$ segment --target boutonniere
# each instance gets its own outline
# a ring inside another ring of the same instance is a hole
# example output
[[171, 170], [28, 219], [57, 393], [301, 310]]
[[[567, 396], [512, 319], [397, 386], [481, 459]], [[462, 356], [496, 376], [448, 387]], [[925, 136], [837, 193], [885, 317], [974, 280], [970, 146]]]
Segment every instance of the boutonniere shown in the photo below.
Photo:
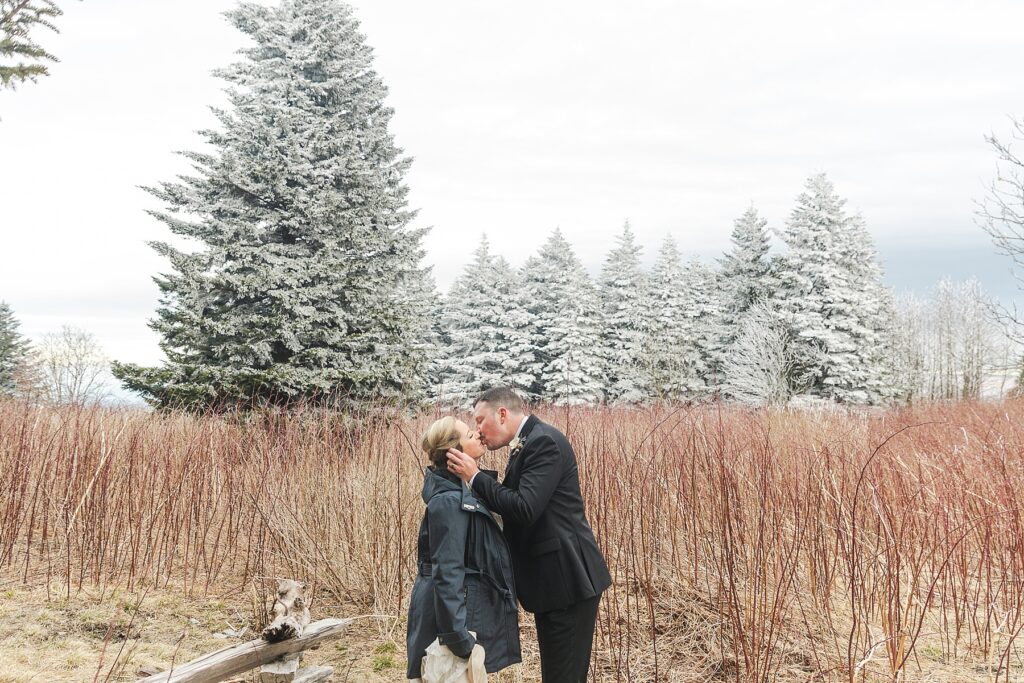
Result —
[[525, 442], [519, 438], [515, 436], [509, 444], [510, 450], [510, 457], [514, 457], [521, 451], [525, 444]]

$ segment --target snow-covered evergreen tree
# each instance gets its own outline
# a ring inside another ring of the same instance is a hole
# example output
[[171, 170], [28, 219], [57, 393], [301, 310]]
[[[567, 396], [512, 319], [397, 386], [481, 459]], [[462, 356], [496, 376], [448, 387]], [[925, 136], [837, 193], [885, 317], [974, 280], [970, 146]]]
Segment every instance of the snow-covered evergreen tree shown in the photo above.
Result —
[[766, 220], [761, 217], [752, 205], [735, 221], [731, 237], [732, 247], [720, 260], [719, 276], [722, 315], [719, 342], [721, 349], [726, 349], [737, 339], [744, 314], [756, 303], [770, 298], [774, 290], [768, 255], [769, 251], [769, 239]]
[[445, 405], [461, 406], [478, 391], [477, 380], [484, 380], [487, 370], [477, 366], [487, 366], [488, 353], [482, 346], [483, 337], [478, 308], [490, 293], [481, 291], [493, 267], [494, 260], [485, 236], [462, 272], [442, 299], [439, 313], [435, 319], [435, 337], [438, 348], [434, 359], [429, 392], [431, 399]]
[[887, 396], [884, 334], [887, 298], [872, 243], [861, 217], [846, 213], [844, 200], [837, 195], [832, 184], [824, 174], [817, 174], [808, 180], [782, 236], [788, 250], [780, 259], [779, 277], [782, 312], [796, 341], [794, 372], [795, 385], [810, 380], [810, 394], [844, 403], [863, 404], [880, 402]]
[[721, 325], [721, 306], [718, 274], [698, 259], [693, 257], [682, 269], [683, 320], [682, 327], [693, 357], [691, 398], [713, 395], [719, 391], [722, 379], [722, 372], [718, 362], [720, 354], [719, 341], [719, 332]]
[[692, 330], [692, 318], [688, 316], [689, 302], [685, 288], [686, 276], [676, 244], [670, 236], [661, 245], [649, 278], [647, 315], [649, 330], [646, 340], [644, 356], [654, 397], [663, 400], [691, 399], [703, 393], [705, 385], [701, 376], [701, 358]]
[[535, 378], [531, 370], [535, 363], [524, 319], [528, 314], [520, 298], [514, 272], [506, 260], [492, 256], [486, 236], [462, 273], [453, 284], [444, 301], [441, 314], [437, 320], [437, 337], [439, 345], [431, 388], [433, 400], [443, 404], [468, 407], [483, 390], [498, 385], [512, 386], [525, 392], [533, 385]]
[[30, 361], [31, 347], [30, 342], [19, 332], [20, 324], [10, 306], [5, 301], [0, 301], [0, 396], [11, 396], [17, 394], [19, 387], [19, 377]]
[[602, 270], [599, 287], [602, 311], [602, 325], [607, 401], [617, 403], [638, 403], [651, 398], [649, 377], [644, 368], [644, 342], [647, 331], [645, 310], [646, 302], [646, 278], [640, 263], [641, 247], [636, 244], [634, 235], [627, 221], [621, 235], [617, 237], [617, 246], [608, 254]]
[[563, 405], [595, 404], [603, 400], [604, 379], [602, 374], [600, 316], [599, 303], [595, 286], [560, 231], [556, 229], [537, 255], [530, 258], [523, 270], [524, 289], [532, 316], [531, 326], [540, 370], [534, 393], [553, 403]]
[[410, 163], [387, 130], [393, 111], [384, 104], [386, 89], [372, 67], [372, 56], [350, 8], [338, 0], [284, 0], [274, 8], [245, 2], [226, 16], [254, 42], [241, 61], [218, 72], [229, 84], [230, 109], [215, 110], [222, 128], [203, 132], [212, 152], [187, 154], [197, 173], [149, 190], [169, 207], [156, 215], [173, 233], [199, 242], [197, 251], [183, 251], [163, 242], [152, 246], [170, 261], [172, 272], [156, 278], [163, 296], [152, 327], [160, 333], [168, 362], [160, 369], [115, 363], [114, 372], [129, 388], [143, 393], [156, 405], [202, 407], [223, 402], [288, 401], [298, 398], [406, 396], [416, 391], [424, 367], [425, 273], [420, 267], [422, 231], [411, 229], [403, 176]]
[[495, 259], [494, 276], [496, 297], [493, 303], [495, 320], [500, 320], [500, 324], [495, 324], [495, 345], [500, 350], [501, 370], [501, 384], [515, 388], [522, 396], [533, 400], [540, 396], [532, 391], [539, 383], [543, 366], [536, 351], [536, 319], [523, 283], [523, 275], [515, 270], [503, 256]]

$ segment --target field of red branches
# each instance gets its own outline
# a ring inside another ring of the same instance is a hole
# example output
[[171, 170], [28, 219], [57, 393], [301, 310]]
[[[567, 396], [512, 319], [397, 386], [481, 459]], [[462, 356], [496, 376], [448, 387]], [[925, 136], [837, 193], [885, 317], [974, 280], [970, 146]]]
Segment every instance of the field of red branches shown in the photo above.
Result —
[[[615, 578], [599, 614], [593, 681], [1024, 681], [1018, 638], [1024, 623], [1024, 402], [1009, 403], [938, 405], [881, 412], [752, 411], [716, 406], [657, 407], [639, 410], [543, 409], [539, 416], [563, 429], [576, 447], [589, 516]], [[47, 409], [0, 401], [0, 576], [6, 585], [59, 586], [64, 596], [172, 588], [188, 597], [250, 591], [254, 578], [287, 576], [308, 580], [321, 601], [362, 613], [402, 618], [414, 576], [414, 539], [423, 508], [419, 495], [424, 460], [415, 445], [434, 414], [414, 417], [392, 411], [196, 416], [104, 409]], [[534, 662], [525, 663], [516, 680], [538, 680]], [[490, 466], [503, 469], [504, 453], [494, 453]]]

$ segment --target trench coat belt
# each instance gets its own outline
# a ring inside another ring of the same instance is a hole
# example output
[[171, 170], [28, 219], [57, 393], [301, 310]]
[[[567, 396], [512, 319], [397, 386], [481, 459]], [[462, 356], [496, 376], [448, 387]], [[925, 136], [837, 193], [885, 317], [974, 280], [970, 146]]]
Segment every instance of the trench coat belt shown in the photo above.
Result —
[[[472, 568], [466, 568], [466, 575], [475, 575], [480, 577], [489, 584], [506, 600], [514, 604], [514, 597], [512, 592], [506, 588], [498, 584], [496, 580], [489, 575]], [[432, 577], [433, 564], [425, 562], [418, 562], [418, 575], [429, 578]]]
[[515, 599], [512, 592], [499, 584], [494, 577], [490, 575], [471, 568], [467, 568], [466, 573], [468, 575], [476, 575], [480, 577], [485, 581], [490, 584], [493, 589], [507, 601], [515, 605]]

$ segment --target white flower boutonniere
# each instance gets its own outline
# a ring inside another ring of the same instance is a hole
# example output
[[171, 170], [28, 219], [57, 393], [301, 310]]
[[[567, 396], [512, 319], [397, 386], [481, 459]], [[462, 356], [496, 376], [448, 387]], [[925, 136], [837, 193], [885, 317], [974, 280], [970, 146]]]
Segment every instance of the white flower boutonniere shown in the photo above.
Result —
[[509, 443], [510, 451], [510, 457], [514, 457], [521, 451], [525, 444], [524, 441], [517, 437], [516, 437]]

